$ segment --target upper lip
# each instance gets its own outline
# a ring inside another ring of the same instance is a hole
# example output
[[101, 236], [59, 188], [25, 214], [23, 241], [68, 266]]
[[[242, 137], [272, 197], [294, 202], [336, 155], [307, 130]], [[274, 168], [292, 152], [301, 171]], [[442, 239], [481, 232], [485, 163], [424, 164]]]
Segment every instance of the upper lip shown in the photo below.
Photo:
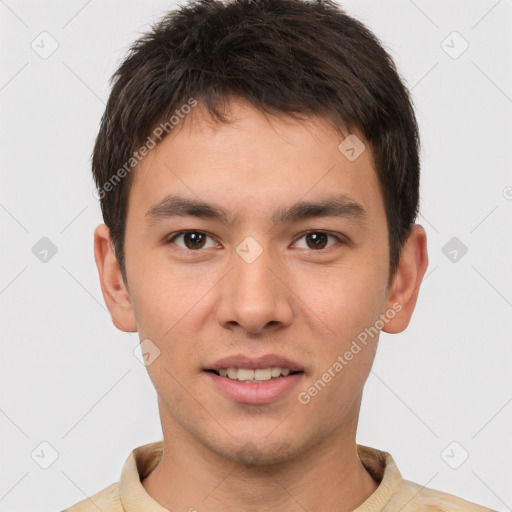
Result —
[[298, 363], [284, 357], [274, 354], [267, 354], [257, 357], [251, 357], [241, 354], [237, 354], [221, 358], [205, 368], [206, 370], [215, 370], [231, 368], [258, 369], [273, 367], [289, 368], [292, 371], [303, 371], [302, 366]]

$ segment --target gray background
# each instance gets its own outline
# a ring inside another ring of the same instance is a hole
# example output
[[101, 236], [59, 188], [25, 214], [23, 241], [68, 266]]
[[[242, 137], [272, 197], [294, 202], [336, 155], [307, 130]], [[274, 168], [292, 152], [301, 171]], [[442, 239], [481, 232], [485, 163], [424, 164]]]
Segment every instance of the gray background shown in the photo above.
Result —
[[[175, 2], [165, 1], [28, 1], [0, 0], [0, 39], [3, 63], [0, 70], [1, 160], [0, 219], [2, 238], [0, 253], [0, 307], [2, 335], [0, 418], [1, 437], [0, 511], [59, 511], [119, 480], [121, 468], [133, 447], [162, 438], [155, 393], [145, 368], [137, 358], [138, 335], [117, 332], [103, 303], [93, 257], [93, 228], [102, 221], [90, 174], [90, 155], [109, 90], [108, 80], [131, 42]], [[399, 335], [382, 334], [376, 360], [365, 389], [357, 442], [391, 452], [404, 478], [501, 510], [512, 510], [512, 380], [510, 370], [512, 351], [512, 228], [511, 116], [512, 112], [512, 0], [452, 1], [350, 1], [341, 2], [347, 12], [369, 25], [390, 52], [412, 91], [422, 135], [421, 217], [417, 220], [427, 231], [430, 262], [410, 327]], [[40, 54], [51, 49], [52, 38], [59, 44], [55, 52], [45, 59]], [[42, 237], [47, 237], [58, 250], [55, 255]], [[469, 250], [462, 256], [461, 243]], [[59, 455], [52, 464], [53, 449]]]

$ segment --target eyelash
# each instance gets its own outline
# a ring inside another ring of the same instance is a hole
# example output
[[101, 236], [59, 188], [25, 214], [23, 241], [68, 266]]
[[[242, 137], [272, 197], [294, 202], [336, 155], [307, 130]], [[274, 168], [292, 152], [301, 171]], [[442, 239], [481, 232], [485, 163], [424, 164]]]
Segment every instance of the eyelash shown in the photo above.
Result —
[[[185, 231], [180, 231], [171, 235], [166, 239], [165, 243], [168, 244], [174, 243], [174, 240], [180, 236], [184, 235], [188, 233], [194, 233], [204, 235], [213, 239], [213, 236], [205, 232], [197, 230], [183, 230]], [[297, 241], [309, 234], [318, 233], [326, 235], [334, 238], [343, 245], [347, 243], [345, 239], [339, 236], [326, 231], [318, 230], [310, 230], [300, 235], [297, 239]], [[316, 250], [314, 249], [305, 249], [314, 252], [321, 252], [330, 249], [336, 245], [336, 244], [329, 247]], [[191, 252], [202, 252], [202, 248], [195, 250], [181, 247], [177, 246], [184, 251]]]

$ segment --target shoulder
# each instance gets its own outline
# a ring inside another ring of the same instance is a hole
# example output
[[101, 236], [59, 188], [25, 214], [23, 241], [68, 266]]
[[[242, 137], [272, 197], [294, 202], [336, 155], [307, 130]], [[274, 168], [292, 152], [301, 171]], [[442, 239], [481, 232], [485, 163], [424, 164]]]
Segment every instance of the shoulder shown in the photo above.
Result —
[[383, 512], [389, 512], [397, 510], [402, 510], [402, 512], [496, 512], [489, 508], [466, 500], [448, 493], [424, 487], [416, 483], [406, 480], [402, 480], [393, 494], [392, 498], [385, 508]]
[[110, 485], [104, 489], [65, 509], [61, 512], [98, 512], [99, 509], [103, 512], [124, 512], [119, 495], [119, 483], [117, 482]]

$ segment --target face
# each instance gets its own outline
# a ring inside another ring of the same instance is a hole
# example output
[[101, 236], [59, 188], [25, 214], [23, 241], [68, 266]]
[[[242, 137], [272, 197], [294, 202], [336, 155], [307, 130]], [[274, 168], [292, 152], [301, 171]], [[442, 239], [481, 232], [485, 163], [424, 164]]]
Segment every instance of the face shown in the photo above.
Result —
[[[355, 434], [362, 391], [375, 356], [378, 334], [368, 335], [382, 329], [383, 319], [399, 315], [388, 281], [389, 248], [384, 206], [368, 146], [354, 161], [337, 149], [342, 140], [323, 119], [311, 118], [302, 123], [284, 117], [267, 117], [243, 102], [231, 102], [231, 124], [214, 124], [198, 106], [180, 129], [172, 133], [141, 162], [134, 175], [127, 214], [125, 243], [128, 307], [149, 354], [147, 369], [157, 392], [163, 429], [185, 437], [228, 459], [264, 463], [284, 462], [336, 436]], [[208, 203], [200, 208], [188, 202]]]

